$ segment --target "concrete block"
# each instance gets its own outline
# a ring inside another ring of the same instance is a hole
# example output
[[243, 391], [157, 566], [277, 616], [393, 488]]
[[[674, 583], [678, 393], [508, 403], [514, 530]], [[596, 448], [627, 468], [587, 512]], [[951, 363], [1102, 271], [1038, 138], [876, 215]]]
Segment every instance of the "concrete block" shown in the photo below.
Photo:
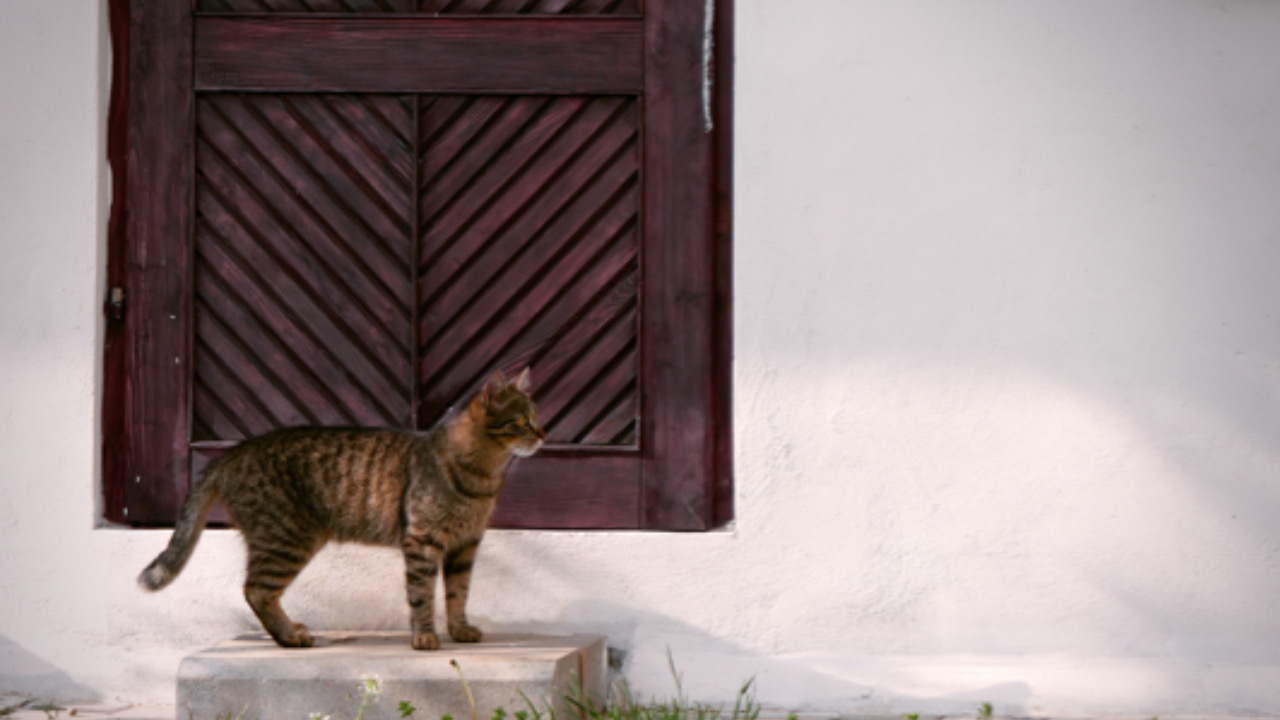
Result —
[[474, 695], [480, 720], [489, 720], [496, 707], [504, 707], [509, 715], [529, 708], [521, 692], [543, 711], [553, 707], [559, 720], [576, 717], [562, 700], [579, 683], [584, 695], [600, 702], [606, 695], [606, 646], [602, 636], [487, 635], [480, 644], [458, 644], [443, 640], [438, 651], [414, 651], [407, 633], [354, 632], [350, 633], [315, 633], [316, 647], [305, 649], [278, 648], [265, 634], [244, 636], [186, 657], [179, 667], [176, 720], [306, 720], [313, 715], [338, 720], [355, 720], [361, 701], [360, 686], [366, 678], [376, 678], [382, 690], [363, 713], [363, 720], [399, 720], [401, 700], [417, 708], [411, 720], [437, 720], [446, 713], [458, 720], [470, 719], [470, 706], [457, 670], [449, 662], [456, 659]]

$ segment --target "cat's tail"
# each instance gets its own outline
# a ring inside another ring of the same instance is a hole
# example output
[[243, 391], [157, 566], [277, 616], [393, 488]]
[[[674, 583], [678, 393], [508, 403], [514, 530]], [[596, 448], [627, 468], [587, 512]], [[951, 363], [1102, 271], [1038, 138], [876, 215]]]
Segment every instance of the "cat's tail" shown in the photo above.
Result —
[[157, 591], [165, 587], [177, 577], [190, 557], [203, 529], [212, 504], [218, 493], [214, 473], [206, 471], [192, 489], [183, 504], [168, 546], [139, 574], [138, 583], [146, 591]]

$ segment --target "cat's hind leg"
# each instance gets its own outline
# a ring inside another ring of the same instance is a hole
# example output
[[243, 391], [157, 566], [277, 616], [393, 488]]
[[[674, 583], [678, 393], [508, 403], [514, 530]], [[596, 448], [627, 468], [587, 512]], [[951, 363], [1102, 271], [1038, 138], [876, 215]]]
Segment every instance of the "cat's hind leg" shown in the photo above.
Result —
[[280, 597], [289, 585], [314, 554], [315, 549], [304, 549], [300, 546], [286, 547], [277, 545], [261, 546], [251, 544], [244, 590], [246, 600], [263, 626], [276, 642], [283, 647], [310, 647], [314, 645], [314, 639], [305, 625], [291, 620], [280, 605]]

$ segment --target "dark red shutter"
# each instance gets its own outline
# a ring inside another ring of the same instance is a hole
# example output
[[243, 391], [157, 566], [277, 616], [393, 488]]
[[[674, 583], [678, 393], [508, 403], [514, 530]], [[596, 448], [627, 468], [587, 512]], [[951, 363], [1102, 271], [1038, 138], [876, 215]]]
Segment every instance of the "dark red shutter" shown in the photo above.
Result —
[[707, 4], [673, 0], [557, 0], [199, 0], [195, 12], [180, 2], [120, 0], [112, 6], [117, 43], [128, 48], [128, 85], [117, 89], [112, 157], [125, 187], [113, 215], [111, 284], [124, 290], [125, 308], [108, 327], [104, 457], [108, 517], [137, 524], [168, 524], [195, 470], [234, 442], [276, 427], [306, 423], [427, 428], [465, 400], [491, 370], [530, 367], [550, 443], [539, 455], [517, 464], [494, 521], [504, 527], [705, 529], [728, 520], [726, 105], [710, 83], [726, 77], [710, 65]]

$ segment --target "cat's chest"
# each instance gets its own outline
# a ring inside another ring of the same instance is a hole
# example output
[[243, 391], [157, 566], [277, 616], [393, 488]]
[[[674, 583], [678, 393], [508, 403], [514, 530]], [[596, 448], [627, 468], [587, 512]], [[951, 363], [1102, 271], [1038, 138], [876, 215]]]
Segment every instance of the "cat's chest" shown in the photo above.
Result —
[[483, 533], [495, 504], [492, 499], [471, 499], [463, 497], [443, 487], [435, 486], [425, 487], [419, 486], [410, 488], [405, 497], [405, 519], [411, 533], [431, 532], [436, 535], [454, 538], [474, 538]]

